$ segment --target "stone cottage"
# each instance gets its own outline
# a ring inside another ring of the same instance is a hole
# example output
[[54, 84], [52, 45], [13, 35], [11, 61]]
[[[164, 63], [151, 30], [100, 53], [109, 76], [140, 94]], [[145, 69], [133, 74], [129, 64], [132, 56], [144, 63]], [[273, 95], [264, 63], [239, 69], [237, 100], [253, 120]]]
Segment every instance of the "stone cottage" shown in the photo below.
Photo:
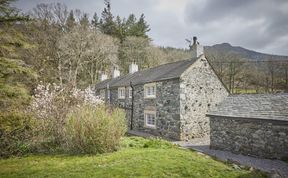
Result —
[[216, 149], [226, 150], [246, 155], [250, 155], [267, 158], [288, 159], [288, 94], [244, 94], [242, 95], [232, 95], [228, 97], [221, 103], [218, 106], [214, 111], [210, 111], [208, 115], [210, 118], [210, 144], [211, 148]]
[[107, 79], [107, 75], [102, 75], [102, 82], [95, 85], [96, 94], [101, 96], [106, 102], [126, 109], [129, 129], [144, 132], [163, 137], [176, 140], [184, 140], [196, 137], [200, 137], [209, 134], [209, 119], [205, 115], [228, 95], [228, 91], [219, 79], [203, 53], [203, 47], [196, 40], [194, 36], [192, 48], [192, 58], [162, 65], [156, 67], [138, 71], [138, 66], [134, 63], [129, 66], [129, 74], [121, 76], [119, 70], [113, 70], [113, 79]]

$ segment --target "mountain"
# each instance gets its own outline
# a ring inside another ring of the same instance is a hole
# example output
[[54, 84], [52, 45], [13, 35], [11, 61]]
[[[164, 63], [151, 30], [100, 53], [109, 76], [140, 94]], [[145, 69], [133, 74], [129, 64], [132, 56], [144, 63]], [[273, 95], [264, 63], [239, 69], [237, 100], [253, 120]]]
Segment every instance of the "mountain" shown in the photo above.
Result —
[[237, 46], [233, 46], [228, 43], [221, 43], [223, 44], [218, 44], [211, 46], [206, 46], [204, 47], [207, 52], [212, 53], [216, 52], [225, 53], [232, 53], [237, 54], [244, 58], [246, 58], [250, 60], [271, 60], [269, 59], [276, 60], [288, 60], [288, 56], [274, 55], [257, 52], [252, 50], [246, 49], [242, 47]]

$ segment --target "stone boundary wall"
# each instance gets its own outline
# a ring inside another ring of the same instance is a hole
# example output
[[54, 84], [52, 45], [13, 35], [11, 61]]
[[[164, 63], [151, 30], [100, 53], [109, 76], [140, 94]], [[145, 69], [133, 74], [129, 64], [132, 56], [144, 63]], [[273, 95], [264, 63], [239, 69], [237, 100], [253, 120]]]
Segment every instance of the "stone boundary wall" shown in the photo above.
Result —
[[239, 118], [226, 117], [222, 116], [210, 116], [210, 147], [213, 149], [217, 149], [230, 151], [235, 153], [239, 153], [244, 155], [248, 155], [265, 158], [288, 159], [288, 121], [273, 120], [261, 119]]

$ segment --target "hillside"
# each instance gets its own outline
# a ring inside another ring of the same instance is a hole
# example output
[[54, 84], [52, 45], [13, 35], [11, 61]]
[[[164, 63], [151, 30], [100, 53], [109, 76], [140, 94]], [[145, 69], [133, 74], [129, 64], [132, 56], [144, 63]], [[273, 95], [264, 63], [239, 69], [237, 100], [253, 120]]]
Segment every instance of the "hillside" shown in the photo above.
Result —
[[271, 59], [276, 60], [288, 60], [288, 56], [284, 56], [267, 54], [258, 52], [251, 50], [238, 46], [233, 46], [228, 43], [221, 43], [223, 44], [218, 44], [211, 46], [205, 46], [205, 50], [206, 50], [211, 53], [217, 52], [224, 53], [232, 53], [237, 54], [245, 58], [252, 60], [267, 60]]

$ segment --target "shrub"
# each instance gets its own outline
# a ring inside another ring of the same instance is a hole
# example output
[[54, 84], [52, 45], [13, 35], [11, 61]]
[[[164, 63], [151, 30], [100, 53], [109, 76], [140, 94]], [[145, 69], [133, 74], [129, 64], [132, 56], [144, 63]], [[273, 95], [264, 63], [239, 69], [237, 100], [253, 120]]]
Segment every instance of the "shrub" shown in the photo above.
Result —
[[119, 108], [113, 109], [106, 107], [103, 105], [99, 105], [96, 107], [89, 105], [83, 107], [76, 110], [68, 115], [67, 123], [65, 126], [65, 131], [66, 137], [65, 147], [68, 152], [75, 153], [98, 153], [111, 152], [117, 150], [119, 147], [121, 137], [125, 134], [126, 130], [126, 125], [125, 112]]
[[8, 157], [12, 155], [22, 155], [30, 151], [29, 148], [28, 140], [31, 139], [31, 125], [33, 125], [31, 116], [28, 115], [22, 112], [14, 110], [13, 112], [6, 112], [0, 113], [0, 157]]
[[65, 87], [61, 87], [54, 84], [53, 85], [47, 84], [49, 85], [38, 85], [35, 91], [30, 109], [36, 119], [36, 123], [33, 129], [34, 135], [32, 142], [34, 152], [54, 152], [59, 150], [62, 146], [63, 142], [65, 142], [65, 138], [64, 127], [66, 123], [67, 115], [70, 112], [85, 105], [97, 105], [103, 103], [100, 99], [94, 96], [92, 92], [89, 88], [83, 91], [73, 88], [67, 86]]

